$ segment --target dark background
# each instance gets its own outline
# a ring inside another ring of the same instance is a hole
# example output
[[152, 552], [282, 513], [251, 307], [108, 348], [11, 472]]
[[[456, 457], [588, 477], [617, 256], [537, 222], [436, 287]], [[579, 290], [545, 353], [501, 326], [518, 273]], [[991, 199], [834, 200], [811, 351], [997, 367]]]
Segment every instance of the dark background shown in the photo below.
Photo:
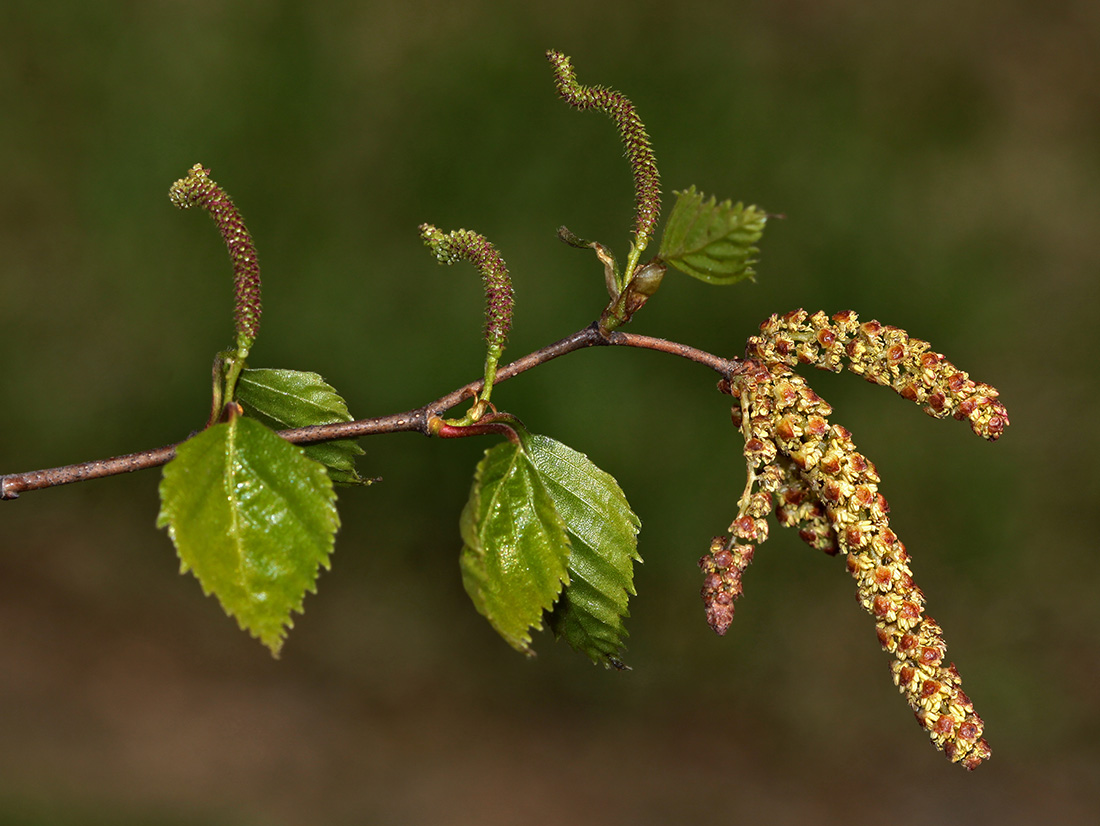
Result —
[[8, 2], [0, 6], [0, 470], [14, 473], [177, 442], [206, 420], [211, 356], [231, 342], [229, 263], [208, 219], [170, 208], [167, 187], [198, 161], [234, 196], [255, 236], [265, 271], [265, 319], [251, 364], [321, 371], [363, 417], [413, 408], [480, 375], [482, 294], [471, 269], [437, 267], [416, 236], [419, 222], [477, 229], [495, 242], [513, 269], [518, 307], [507, 356], [518, 356], [589, 323], [606, 301], [598, 265], [553, 237], [559, 223], [625, 253], [632, 217], [629, 173], [608, 118], [570, 110], [554, 96], [546, 48], [572, 54], [580, 79], [629, 93], [650, 129], [667, 193], [690, 185], [787, 214], [765, 233], [757, 283], [717, 289], [673, 273], [632, 328], [732, 355], [770, 312], [847, 309], [906, 328], [1003, 393], [1014, 424], [995, 446], [851, 376], [808, 375], [880, 470], [896, 527], [988, 731], [995, 756], [973, 775], [947, 763], [912, 720], [843, 567], [777, 528], [753, 564], [731, 633], [719, 640], [703, 624], [696, 560], [731, 518], [745, 473], [727, 407], [707, 370], [656, 354], [611, 349], [578, 353], [499, 387], [493, 399], [615, 474], [644, 522], [626, 673], [608, 673], [541, 634], [534, 662], [513, 653], [472, 609], [459, 583], [457, 520], [483, 440], [445, 443], [405, 434], [367, 440], [362, 469], [384, 483], [343, 493], [337, 554], [276, 662], [179, 571], [168, 537], [155, 529], [157, 472], [32, 493], [0, 505], [0, 824], [368, 824], [1093, 822], [1100, 765], [1096, 384], [1100, 189], [1100, 7], [1094, 2], [751, 2], [575, 3]]

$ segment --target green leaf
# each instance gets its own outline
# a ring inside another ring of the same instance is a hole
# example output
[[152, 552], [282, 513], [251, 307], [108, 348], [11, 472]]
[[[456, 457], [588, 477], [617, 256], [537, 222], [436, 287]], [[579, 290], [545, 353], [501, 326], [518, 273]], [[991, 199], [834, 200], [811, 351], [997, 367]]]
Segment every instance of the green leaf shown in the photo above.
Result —
[[730, 284], [755, 276], [751, 265], [758, 250], [755, 246], [763, 232], [767, 216], [757, 208], [727, 201], [718, 204], [714, 197], [707, 199], [693, 187], [677, 193], [678, 198], [664, 229], [659, 255], [661, 259], [689, 275], [712, 284]]
[[324, 467], [253, 419], [242, 417], [211, 427], [178, 446], [176, 457], [165, 466], [160, 487], [161, 509], [156, 526], [166, 527], [181, 559], [181, 572], [193, 571], [206, 594], [214, 594], [228, 614], [278, 656], [288, 628], [292, 627], [291, 611], [301, 612], [305, 592], [314, 592], [319, 566], [330, 567], [329, 559], [339, 522], [332, 483]]
[[626, 632], [622, 621], [628, 614], [628, 600], [635, 592], [633, 585], [633, 562], [642, 560], [637, 552], [637, 534], [641, 524], [615, 479], [595, 465], [587, 456], [545, 436], [530, 435], [523, 438], [526, 451], [550, 494], [571, 538], [572, 552], [568, 562], [569, 581], [548, 620], [554, 634], [595, 661], [622, 668], [620, 657]]
[[525, 451], [512, 442], [505, 442], [488, 450], [477, 468], [469, 499], [460, 519], [460, 529], [464, 544], [460, 559], [464, 587], [478, 610], [507, 642], [521, 652], [532, 655], [530, 630], [542, 628], [543, 613], [552, 606], [568, 579], [567, 564], [571, 550], [569, 537], [551, 498]]
[[[286, 429], [353, 420], [342, 397], [317, 373], [278, 369], [244, 369], [236, 385], [236, 397], [248, 413], [277, 429]], [[328, 467], [334, 481], [347, 484], [370, 484], [355, 469], [355, 458], [365, 453], [354, 440], [339, 440], [304, 447], [306, 455]]]

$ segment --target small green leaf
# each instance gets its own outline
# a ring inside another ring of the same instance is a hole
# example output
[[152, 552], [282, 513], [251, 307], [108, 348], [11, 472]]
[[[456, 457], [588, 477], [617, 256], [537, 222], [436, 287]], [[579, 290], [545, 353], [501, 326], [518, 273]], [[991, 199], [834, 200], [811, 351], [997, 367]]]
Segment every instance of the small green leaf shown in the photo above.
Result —
[[460, 529], [464, 544], [460, 559], [464, 587], [479, 611], [508, 643], [521, 652], [532, 654], [530, 630], [542, 628], [543, 613], [552, 606], [568, 579], [567, 563], [571, 552], [569, 537], [551, 498], [525, 451], [512, 442], [505, 442], [488, 450], [477, 468], [469, 499], [460, 519]]
[[524, 437], [524, 446], [553, 500], [571, 538], [572, 552], [568, 564], [570, 580], [549, 617], [549, 625], [556, 635], [597, 662], [622, 668], [620, 656], [626, 633], [622, 620], [628, 615], [628, 598], [635, 593], [633, 585], [633, 562], [642, 560], [637, 552], [637, 535], [640, 523], [615, 479], [599, 468], [587, 456], [541, 434]]
[[165, 466], [160, 487], [161, 507], [156, 526], [166, 527], [181, 559], [181, 572], [193, 571], [206, 594], [215, 594], [225, 611], [278, 656], [288, 628], [292, 627], [291, 611], [301, 612], [305, 592], [313, 592], [320, 566], [330, 567], [329, 559], [339, 522], [332, 483], [323, 466], [252, 418], [239, 417], [230, 422], [214, 425], [177, 447], [177, 456]]
[[[236, 387], [237, 400], [243, 405], [248, 413], [277, 429], [286, 429], [353, 420], [342, 397], [317, 373], [278, 369], [245, 369], [241, 374]], [[306, 455], [328, 467], [334, 481], [347, 484], [370, 484], [356, 472], [355, 457], [365, 454], [363, 450], [354, 440], [339, 440], [304, 447]]]
[[659, 255], [661, 259], [689, 275], [712, 284], [730, 284], [755, 276], [751, 265], [758, 250], [754, 245], [760, 240], [768, 216], [756, 207], [733, 204], [728, 200], [718, 204], [714, 197], [707, 199], [693, 187], [677, 193], [677, 201], [664, 228]]

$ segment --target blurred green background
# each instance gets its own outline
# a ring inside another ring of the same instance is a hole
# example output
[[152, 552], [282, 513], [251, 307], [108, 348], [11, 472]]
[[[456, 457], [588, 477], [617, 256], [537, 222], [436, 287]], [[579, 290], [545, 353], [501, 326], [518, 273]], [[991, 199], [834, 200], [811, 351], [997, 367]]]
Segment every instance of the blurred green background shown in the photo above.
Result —
[[513, 653], [472, 609], [459, 583], [457, 520], [483, 440], [443, 443], [405, 434], [364, 441], [363, 471], [385, 482], [343, 494], [338, 552], [276, 663], [179, 572], [167, 536], [155, 529], [157, 472], [28, 494], [0, 506], [0, 824], [781, 823], [1091, 823], [1100, 805], [1100, 613], [1097, 609], [1097, 438], [1084, 431], [1097, 410], [1097, 368], [1086, 358], [1100, 315], [1100, 6], [1093, 2], [592, 2], [4, 2], [0, 8], [0, 470], [13, 473], [177, 442], [206, 420], [211, 356], [231, 342], [229, 263], [208, 219], [169, 207], [168, 185], [201, 161], [239, 204], [258, 243], [265, 276], [265, 319], [251, 364], [321, 371], [362, 417], [413, 408], [480, 375], [482, 295], [472, 270], [438, 268], [416, 237], [419, 222], [477, 229], [495, 242], [513, 269], [519, 305], [507, 356], [517, 356], [588, 324], [606, 301], [598, 265], [553, 237], [559, 223], [625, 253], [631, 221], [630, 177], [608, 118], [570, 110], [554, 96], [545, 49], [572, 54], [580, 80], [626, 91], [648, 125], [668, 192], [690, 185], [787, 215], [766, 231], [757, 282], [721, 290], [672, 274], [632, 328], [732, 355], [770, 312], [847, 309], [906, 328], [1003, 393], [1014, 424], [995, 446], [848, 375], [808, 376], [881, 471], [894, 522], [994, 745], [993, 761], [970, 775], [938, 756], [911, 718], [843, 568], [777, 528], [755, 561], [730, 634], [718, 640], [703, 623], [696, 560], [731, 518], [745, 473], [724, 399], [705, 370], [658, 354], [606, 349], [575, 354], [500, 387], [493, 399], [615, 474], [644, 522], [626, 674], [608, 673], [542, 635], [534, 662]]

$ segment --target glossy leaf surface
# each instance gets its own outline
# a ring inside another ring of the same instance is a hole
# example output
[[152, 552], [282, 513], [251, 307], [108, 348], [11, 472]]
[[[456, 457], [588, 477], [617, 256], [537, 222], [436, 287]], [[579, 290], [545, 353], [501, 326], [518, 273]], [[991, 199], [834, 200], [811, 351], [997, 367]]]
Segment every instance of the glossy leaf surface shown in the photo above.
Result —
[[277, 656], [291, 623], [291, 611], [301, 612], [305, 592], [314, 590], [320, 566], [327, 568], [339, 522], [331, 479], [323, 466], [255, 420], [241, 417], [213, 426], [178, 446], [176, 458], [165, 466], [160, 487], [161, 509], [156, 525], [167, 528], [181, 560], [181, 572], [192, 571], [207, 594], [215, 594], [225, 611]]
[[460, 559], [464, 587], [477, 608], [508, 643], [521, 652], [531, 654], [530, 630], [542, 628], [543, 613], [552, 606], [568, 579], [567, 564], [571, 553], [570, 540], [552, 499], [526, 452], [513, 442], [505, 442], [488, 450], [478, 466], [468, 501], [461, 516], [460, 529], [464, 544]]
[[622, 622], [628, 614], [628, 600], [635, 592], [633, 585], [633, 563], [641, 560], [637, 552], [637, 534], [641, 524], [615, 479], [595, 465], [587, 456], [545, 436], [531, 435], [524, 438], [525, 447], [564, 522], [571, 539], [572, 551], [568, 564], [570, 580], [549, 618], [549, 624], [556, 635], [597, 662], [622, 668], [620, 656], [626, 631]]
[[[237, 399], [250, 415], [254, 415], [276, 429], [286, 429], [353, 420], [343, 398], [317, 373], [280, 369], [245, 369], [241, 374], [236, 387]], [[304, 447], [306, 455], [328, 467], [334, 481], [349, 484], [362, 484], [366, 481], [357, 473], [354, 463], [356, 457], [364, 454], [363, 449], [353, 440], [339, 440]]]
[[763, 233], [767, 215], [755, 207], [727, 201], [718, 204], [713, 196], [707, 199], [693, 187], [677, 193], [678, 198], [663, 232], [659, 255], [661, 259], [689, 275], [712, 284], [731, 284], [754, 275], [752, 267], [758, 250], [755, 246]]

